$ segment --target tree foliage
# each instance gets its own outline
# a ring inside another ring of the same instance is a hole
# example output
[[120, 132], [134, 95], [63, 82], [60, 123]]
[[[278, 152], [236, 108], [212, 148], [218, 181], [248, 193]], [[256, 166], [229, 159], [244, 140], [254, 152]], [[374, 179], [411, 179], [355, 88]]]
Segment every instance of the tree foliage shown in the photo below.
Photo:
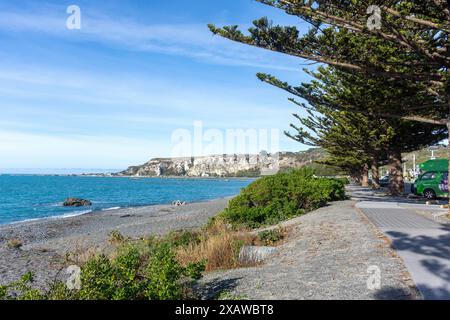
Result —
[[[339, 0], [257, 0], [263, 4], [282, 10], [307, 22], [310, 28], [301, 33], [295, 26], [276, 26], [266, 18], [257, 19], [245, 35], [237, 26], [217, 27], [209, 25], [211, 32], [235, 41], [332, 66], [333, 74], [320, 71], [314, 75], [316, 79], [311, 84], [293, 87], [271, 75], [259, 74], [260, 79], [307, 100], [308, 104], [292, 100], [309, 111], [309, 118], [298, 118], [303, 127], [292, 126], [298, 132], [291, 136], [301, 142], [328, 145], [328, 150], [336, 150], [339, 146], [337, 137], [345, 137], [348, 132], [352, 138], [341, 140], [340, 144], [346, 144], [346, 153], [337, 152], [333, 162], [340, 161], [343, 166], [356, 166], [365, 160], [360, 155], [373, 156], [364, 152], [364, 146], [374, 151], [395, 151], [388, 158], [395, 166], [396, 176], [401, 180], [401, 152], [413, 150], [441, 140], [449, 124], [450, 86], [449, 80], [450, 54], [448, 39], [450, 28], [450, 3], [442, 0], [383, 1]], [[369, 23], [373, 13], [370, 7], [375, 5], [380, 11], [379, 24], [375, 27]], [[358, 133], [365, 134], [365, 139], [378, 138], [358, 148], [348, 147], [362, 143], [357, 139]], [[369, 127], [357, 126], [368, 119]], [[379, 124], [378, 128], [369, 125], [373, 122]], [[397, 180], [397, 193], [402, 185]], [[303, 128], [308, 128], [316, 135], [312, 135]], [[315, 111], [320, 112], [323, 116], [314, 115]], [[381, 153], [381, 159], [387, 156]]]

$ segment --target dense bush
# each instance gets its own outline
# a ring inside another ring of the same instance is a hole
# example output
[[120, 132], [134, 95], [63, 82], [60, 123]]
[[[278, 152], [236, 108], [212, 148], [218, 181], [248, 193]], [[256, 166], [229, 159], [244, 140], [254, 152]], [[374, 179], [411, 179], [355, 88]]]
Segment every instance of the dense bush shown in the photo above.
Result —
[[[0, 286], [0, 299], [9, 299], [13, 297], [18, 300], [38, 300], [43, 298], [42, 294], [38, 289], [34, 289], [31, 285], [33, 281], [33, 275], [31, 272], [27, 272], [18, 280], [7, 285]], [[12, 292], [19, 293], [15, 295], [9, 294]]]
[[274, 175], [261, 178], [257, 180], [241, 191], [240, 195], [231, 200], [228, 207], [219, 216], [235, 226], [241, 226], [256, 227], [267, 224], [273, 224], [305, 213], [323, 206], [330, 201], [345, 199], [345, 194], [344, 181], [327, 178], [318, 178], [314, 176], [314, 171], [310, 169], [299, 169], [280, 173]]
[[179, 247], [184, 247], [191, 244], [195, 243], [196, 244], [200, 243], [202, 240], [202, 236], [199, 231], [185, 230], [176, 230], [178, 231], [173, 231], [161, 239], [159, 239], [161, 243], [162, 242], [166, 243], [175, 249]]
[[258, 240], [264, 244], [264, 245], [269, 246], [273, 245], [278, 242], [282, 240], [284, 236], [284, 231], [281, 227], [276, 229], [270, 230], [265, 230], [258, 233]]
[[164, 236], [135, 240], [125, 237], [117, 231], [110, 234], [110, 243], [116, 247], [109, 255], [93, 253], [87, 257], [83, 254], [81, 260], [76, 253], [67, 256], [68, 264], [77, 264], [81, 266], [81, 288], [77, 290], [69, 290], [64, 282], [56, 282], [47, 284], [48, 290], [40, 290], [33, 288], [33, 275], [29, 272], [17, 281], [4, 286], [0, 286], [0, 299], [41, 300], [136, 300], [149, 299], [154, 300], [191, 299], [195, 297], [191, 289], [192, 280], [200, 279], [205, 270], [225, 269], [246, 266], [238, 261], [241, 246], [252, 244], [252, 236], [233, 231], [220, 221], [216, 221], [214, 225], [204, 229], [174, 231]]
[[349, 185], [350, 184], [350, 180], [346, 177], [339, 177], [341, 178], [337, 178], [335, 179], [341, 182], [345, 185]]
[[18, 281], [5, 286], [0, 286], [0, 299], [42, 300], [47, 299], [68, 300], [72, 299], [81, 300], [139, 300], [143, 299], [158, 300], [170, 300], [184, 298], [184, 283], [192, 279], [199, 279], [204, 268], [205, 262], [190, 263], [185, 266], [180, 265], [170, 245], [166, 243], [147, 242], [146, 250], [129, 243], [118, 249], [114, 256], [98, 255], [91, 258], [81, 267], [81, 288], [77, 290], [69, 290], [63, 282], [54, 282], [47, 291], [42, 291], [32, 288], [32, 273], [27, 273]]

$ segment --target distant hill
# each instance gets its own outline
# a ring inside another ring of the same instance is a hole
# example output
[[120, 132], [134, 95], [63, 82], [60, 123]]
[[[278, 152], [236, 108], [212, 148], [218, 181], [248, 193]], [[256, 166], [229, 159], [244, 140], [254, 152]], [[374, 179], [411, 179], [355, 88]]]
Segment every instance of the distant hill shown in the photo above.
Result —
[[447, 147], [443, 145], [438, 145], [438, 146], [427, 148], [421, 150], [403, 154], [403, 158], [405, 163], [412, 166], [414, 154], [416, 159], [416, 164], [418, 164], [426, 161], [431, 159], [432, 155], [434, 155], [434, 158], [448, 158]]
[[407, 170], [412, 170], [414, 165], [414, 155], [415, 157], [415, 162], [416, 166], [424, 162], [433, 158], [437, 159], [442, 158], [448, 158], [448, 154], [447, 147], [443, 145], [435, 146], [412, 152], [403, 154], [403, 161], [405, 166]]
[[142, 165], [135, 166], [131, 166], [126, 170], [115, 174], [121, 176], [177, 176], [200, 177], [254, 177], [274, 173], [276, 169], [285, 170], [292, 168], [298, 168], [308, 166], [318, 166], [313, 161], [323, 158], [325, 154], [323, 150], [313, 148], [306, 151], [298, 152], [282, 152], [274, 154], [270, 154], [263, 152], [256, 155], [216, 155], [196, 157], [176, 158], [155, 158]]
[[[447, 158], [447, 147], [443, 145], [439, 145], [435, 146], [429, 147], [423, 149], [412, 152], [402, 154], [402, 158], [404, 167], [408, 175], [412, 175], [411, 172], [414, 167], [414, 161], [416, 166], [416, 167], [420, 164], [424, 162], [433, 158], [436, 159], [443, 158]], [[381, 167], [382, 174], [387, 174], [389, 170], [388, 165]], [[413, 160], [415, 156], [415, 161]]]
[[[295, 152], [282, 152], [275, 154], [268, 154], [263, 152], [256, 155], [215, 155], [198, 157], [176, 158], [155, 158], [150, 160], [144, 164], [135, 166], [130, 166], [127, 170], [114, 174], [118, 176], [174, 176], [197, 177], [255, 177], [273, 173], [277, 162], [279, 165], [278, 170], [285, 171], [293, 168], [310, 167], [315, 169], [317, 175], [330, 176], [344, 174], [340, 170], [334, 167], [318, 164], [316, 161], [326, 157], [326, 152], [320, 148], [311, 148], [305, 151]], [[403, 155], [404, 162], [407, 170], [413, 169], [413, 154], [416, 158], [416, 165], [431, 159], [432, 149], [435, 158], [447, 158], [447, 150], [446, 146], [440, 145], [435, 147], [427, 148], [418, 151], [407, 153]], [[381, 168], [385, 172], [388, 168], [385, 166]]]

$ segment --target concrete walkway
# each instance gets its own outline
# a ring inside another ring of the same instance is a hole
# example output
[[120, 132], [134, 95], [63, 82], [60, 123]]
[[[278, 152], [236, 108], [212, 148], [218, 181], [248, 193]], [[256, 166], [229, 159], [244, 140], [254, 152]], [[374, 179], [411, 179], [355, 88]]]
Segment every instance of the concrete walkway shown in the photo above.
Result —
[[[385, 200], [373, 194], [369, 194], [369, 190], [355, 190], [355, 200], [361, 200], [356, 205], [371, 221], [389, 237], [392, 242], [392, 246], [403, 260], [411, 276], [424, 299], [450, 299], [450, 227], [434, 221], [416, 213], [414, 209], [424, 209], [423, 204], [413, 203], [409, 200], [389, 199]], [[364, 197], [360, 196], [365, 193]]]

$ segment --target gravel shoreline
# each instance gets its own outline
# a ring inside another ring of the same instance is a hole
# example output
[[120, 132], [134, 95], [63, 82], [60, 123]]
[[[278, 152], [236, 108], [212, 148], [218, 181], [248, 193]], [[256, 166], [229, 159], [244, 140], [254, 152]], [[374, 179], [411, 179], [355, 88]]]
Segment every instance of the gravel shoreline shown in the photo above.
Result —
[[[203, 202], [191, 203], [184, 206], [160, 205], [126, 208], [114, 210], [93, 212], [78, 216], [56, 219], [52, 218], [18, 223], [7, 225], [0, 225], [0, 285], [16, 280], [27, 271], [32, 271], [35, 275], [35, 282], [37, 286], [42, 286], [55, 278], [63, 266], [64, 257], [67, 252], [81, 252], [89, 250], [102, 250], [108, 246], [108, 236], [111, 231], [117, 230], [127, 237], [136, 238], [153, 235], [160, 235], [175, 230], [196, 228], [205, 224], [210, 217], [223, 210], [227, 205], [230, 197]], [[8, 248], [8, 241], [16, 238], [22, 244], [21, 248], [15, 249]]]

